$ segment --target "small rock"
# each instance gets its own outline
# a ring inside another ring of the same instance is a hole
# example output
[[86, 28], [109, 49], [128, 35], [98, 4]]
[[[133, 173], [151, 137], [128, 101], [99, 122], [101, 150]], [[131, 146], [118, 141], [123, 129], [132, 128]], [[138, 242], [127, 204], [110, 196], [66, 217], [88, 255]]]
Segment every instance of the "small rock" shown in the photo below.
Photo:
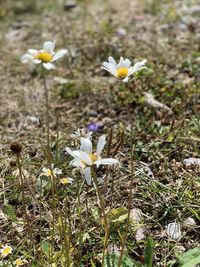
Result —
[[134, 221], [135, 222], [140, 223], [142, 220], [142, 211], [140, 209], [134, 208], [135, 209], [131, 209], [130, 214], [130, 220]]
[[194, 6], [196, 5], [192, 6], [191, 7], [187, 9], [187, 12], [192, 15], [200, 15], [200, 6], [198, 5]]
[[126, 35], [127, 35], [127, 31], [123, 28], [118, 28], [117, 31], [116, 31], [118, 36], [122, 37]]
[[27, 118], [27, 122], [28, 124], [39, 125], [40, 123], [39, 118], [38, 118], [34, 116], [28, 116]]
[[194, 219], [190, 217], [186, 218], [186, 219], [183, 223], [185, 227], [191, 227], [196, 225], [196, 223]]
[[192, 158], [185, 159], [184, 158], [183, 163], [188, 167], [192, 165], [200, 166], [200, 158], [194, 158], [190, 157]]
[[70, 81], [69, 80], [61, 77], [54, 77], [54, 81], [58, 83], [59, 84], [66, 84]]
[[176, 240], [180, 239], [182, 234], [181, 235], [181, 230], [180, 223], [176, 222], [172, 222], [174, 223], [169, 223], [166, 227], [166, 234], [167, 234], [169, 238]]
[[145, 239], [145, 233], [144, 235], [145, 229], [142, 227], [140, 227], [137, 231], [135, 237], [136, 240], [139, 241]]
[[75, 1], [71, 1], [64, 4], [64, 10], [69, 11], [77, 6], [77, 3]]
[[113, 244], [109, 244], [108, 247], [108, 251], [114, 253], [120, 252], [119, 251], [120, 249], [117, 245]]
[[152, 94], [144, 92], [146, 93], [144, 93], [145, 99], [145, 101], [148, 105], [157, 109], [161, 109], [169, 113], [169, 114], [173, 114], [173, 111], [166, 105], [156, 100]]

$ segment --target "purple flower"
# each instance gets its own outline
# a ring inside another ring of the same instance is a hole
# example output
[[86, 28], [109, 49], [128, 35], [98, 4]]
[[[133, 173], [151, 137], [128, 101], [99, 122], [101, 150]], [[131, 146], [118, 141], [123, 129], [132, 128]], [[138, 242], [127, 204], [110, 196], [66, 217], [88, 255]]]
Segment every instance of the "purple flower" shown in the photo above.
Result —
[[87, 130], [93, 132], [95, 132], [100, 131], [98, 132], [102, 131], [104, 126], [101, 124], [95, 123], [91, 123], [87, 126]]

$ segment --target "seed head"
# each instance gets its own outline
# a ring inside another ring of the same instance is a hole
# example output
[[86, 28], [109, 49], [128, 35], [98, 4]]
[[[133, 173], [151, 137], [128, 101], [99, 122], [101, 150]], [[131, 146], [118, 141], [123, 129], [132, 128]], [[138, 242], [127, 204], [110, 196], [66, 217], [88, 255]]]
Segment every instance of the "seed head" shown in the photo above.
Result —
[[10, 148], [10, 149], [14, 154], [19, 155], [20, 155], [20, 154], [22, 151], [22, 144], [18, 143], [20, 142], [15, 141], [11, 143]]

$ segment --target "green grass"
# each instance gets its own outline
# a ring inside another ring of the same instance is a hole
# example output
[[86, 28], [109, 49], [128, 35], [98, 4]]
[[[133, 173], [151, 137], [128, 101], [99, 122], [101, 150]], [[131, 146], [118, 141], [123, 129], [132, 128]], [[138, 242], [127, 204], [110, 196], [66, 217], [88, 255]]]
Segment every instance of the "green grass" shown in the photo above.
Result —
[[[177, 266], [184, 266], [184, 253], [199, 246], [200, 242], [199, 226], [200, 218], [200, 177], [199, 166], [186, 167], [183, 163], [183, 159], [191, 157], [199, 158], [200, 129], [199, 104], [199, 42], [190, 24], [182, 33], [182, 19], [185, 15], [181, 8], [181, 1], [152, 1], [134, 1], [134, 6], [130, 5], [130, 1], [92, 1], [88, 2], [78, 1], [77, 6], [69, 11], [64, 10], [61, 2], [49, 1], [33, 1], [23, 1], [6, 1], [2, 5], [0, 15], [3, 21], [0, 27], [3, 33], [0, 50], [0, 81], [2, 85], [0, 96], [3, 100], [0, 109], [1, 152], [0, 163], [1, 179], [0, 201], [1, 243], [11, 245], [14, 252], [4, 260], [3, 266], [15, 266], [15, 260], [20, 257], [26, 259], [31, 267], [58, 266], [102, 266], [102, 259], [105, 245], [106, 219], [109, 227], [107, 253], [104, 260], [105, 266], [118, 266], [121, 251], [123, 251], [121, 266]], [[107, 176], [100, 188], [105, 207], [103, 216], [95, 186], [87, 186], [80, 173], [70, 165], [71, 157], [65, 153], [65, 147], [79, 148], [79, 142], [74, 140], [69, 136], [78, 128], [85, 128], [91, 122], [99, 122], [104, 125], [103, 131], [93, 134], [94, 144], [102, 133], [107, 135], [107, 144], [103, 156], [118, 157], [120, 165], [114, 168], [101, 167], [97, 171], [97, 177]], [[47, 85], [50, 91], [50, 125], [51, 147], [46, 149], [45, 101], [40, 70], [30, 70], [20, 62], [20, 56], [29, 48], [39, 49], [44, 41], [57, 39], [57, 48], [69, 48], [69, 55], [58, 63], [56, 71], [47, 73]], [[122, 55], [136, 61], [144, 58], [148, 60], [148, 69], [138, 73], [133, 81], [124, 86], [113, 77], [101, 70], [101, 65], [110, 55], [117, 59]], [[166, 225], [175, 221], [181, 224], [182, 237], [178, 240], [169, 239], [165, 230]], [[174, 113], [147, 105], [143, 92], [151, 93], [159, 102], [168, 106]], [[64, 172], [58, 179], [41, 176], [42, 169], [52, 164]], [[10, 150], [10, 145], [15, 139], [24, 146], [20, 158], [20, 166], [16, 161], [16, 157]], [[135, 209], [141, 210], [141, 218], [138, 223], [129, 212]], [[62, 177], [72, 177], [74, 182], [66, 186], [59, 183]], [[126, 28], [127, 34], [122, 37], [118, 36], [116, 32], [119, 27]], [[141, 226], [144, 231], [144, 236], [138, 241], [136, 236]], [[188, 217], [194, 219], [195, 225], [186, 226], [185, 221]], [[66, 84], [61, 84], [54, 77], [67, 78]], [[5, 36], [13, 30], [17, 30], [17, 35]], [[22, 167], [22, 176], [18, 173]], [[20, 25], [16, 28], [16, 21]]]

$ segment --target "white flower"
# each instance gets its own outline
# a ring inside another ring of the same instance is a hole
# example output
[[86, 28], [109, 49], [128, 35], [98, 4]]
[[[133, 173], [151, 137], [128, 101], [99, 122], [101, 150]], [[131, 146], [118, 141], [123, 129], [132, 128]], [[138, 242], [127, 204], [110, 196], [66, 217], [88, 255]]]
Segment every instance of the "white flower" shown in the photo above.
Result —
[[102, 68], [109, 72], [124, 82], [128, 82], [128, 80], [129, 76], [142, 69], [147, 68], [144, 66], [147, 61], [148, 60], [145, 60], [138, 62], [132, 66], [131, 67], [131, 62], [129, 59], [125, 59], [122, 57], [120, 57], [120, 60], [118, 64], [116, 62], [113, 58], [114, 57], [109, 57], [108, 60], [108, 62], [103, 62], [103, 64]]
[[100, 165], [110, 165], [117, 164], [118, 162], [119, 161], [113, 158], [108, 158], [102, 159], [100, 155], [106, 143], [106, 138], [105, 136], [101, 136], [98, 141], [97, 146], [96, 152], [93, 151], [92, 141], [88, 138], [81, 138], [81, 145], [80, 150], [73, 151], [68, 147], [67, 146], [66, 151], [74, 158], [71, 162], [72, 165], [81, 169], [88, 185], [91, 185], [92, 180], [91, 177], [91, 167], [96, 165], [97, 169]]
[[3, 258], [8, 256], [8, 255], [12, 253], [13, 250], [11, 246], [6, 245], [4, 246], [0, 249], [1, 256], [3, 257]]
[[69, 136], [72, 136], [70, 137], [74, 139], [78, 139], [82, 137], [83, 137], [91, 139], [92, 135], [92, 132], [86, 132], [85, 129], [82, 129], [78, 128], [74, 133]]
[[54, 69], [55, 69], [55, 65], [51, 63], [53, 62], [64, 56], [66, 53], [67, 55], [68, 50], [64, 49], [62, 49], [56, 52], [54, 52], [55, 45], [55, 41], [51, 42], [52, 41], [47, 41], [49, 42], [44, 42], [43, 49], [41, 50], [30, 49], [29, 48], [28, 53], [24, 54], [21, 59], [21, 62], [24, 63], [32, 62], [36, 64], [42, 63], [42, 64], [47, 70]]
[[43, 175], [51, 177], [55, 176], [60, 175], [62, 174], [62, 170], [61, 170], [58, 168], [54, 168], [53, 164], [51, 167], [51, 169], [49, 168], [45, 168], [45, 166], [42, 170], [41, 176], [42, 175]]

